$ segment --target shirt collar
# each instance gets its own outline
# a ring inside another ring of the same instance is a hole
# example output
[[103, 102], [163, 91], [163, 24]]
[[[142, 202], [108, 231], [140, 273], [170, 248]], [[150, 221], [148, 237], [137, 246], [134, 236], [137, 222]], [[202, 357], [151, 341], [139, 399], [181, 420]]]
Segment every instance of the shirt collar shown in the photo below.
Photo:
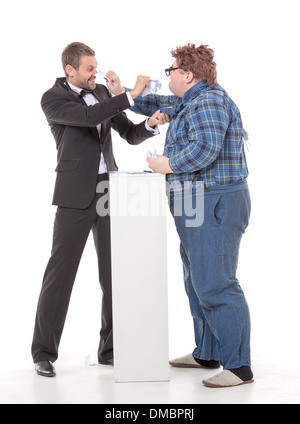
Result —
[[191, 87], [184, 95], [182, 99], [182, 104], [185, 104], [189, 102], [194, 96], [194, 95], [203, 90], [207, 87], [206, 81], [200, 81], [200, 82]]
[[65, 84], [69, 86], [72, 90], [78, 94], [80, 94], [82, 90], [83, 89], [81, 89], [77, 87], [76, 87], [70, 83], [66, 81]]

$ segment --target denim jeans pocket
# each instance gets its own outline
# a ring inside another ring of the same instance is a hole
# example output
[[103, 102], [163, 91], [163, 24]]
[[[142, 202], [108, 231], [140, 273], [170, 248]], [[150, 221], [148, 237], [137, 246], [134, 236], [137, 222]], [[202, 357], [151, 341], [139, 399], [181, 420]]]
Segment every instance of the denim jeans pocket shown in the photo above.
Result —
[[218, 225], [221, 225], [224, 217], [225, 211], [225, 200], [223, 195], [222, 194], [218, 196], [213, 204], [213, 214], [215, 221]]

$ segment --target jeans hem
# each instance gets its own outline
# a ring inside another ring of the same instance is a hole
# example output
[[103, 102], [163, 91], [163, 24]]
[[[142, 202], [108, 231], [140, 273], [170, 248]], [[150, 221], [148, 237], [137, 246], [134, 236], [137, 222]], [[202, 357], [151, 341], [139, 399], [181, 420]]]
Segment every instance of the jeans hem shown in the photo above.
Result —
[[242, 368], [240, 367], [246, 366], [251, 367], [251, 362], [245, 361], [247, 362], [244, 362], [236, 363], [232, 365], [230, 364], [231, 365], [226, 365], [226, 366], [221, 364], [224, 370], [228, 370]]

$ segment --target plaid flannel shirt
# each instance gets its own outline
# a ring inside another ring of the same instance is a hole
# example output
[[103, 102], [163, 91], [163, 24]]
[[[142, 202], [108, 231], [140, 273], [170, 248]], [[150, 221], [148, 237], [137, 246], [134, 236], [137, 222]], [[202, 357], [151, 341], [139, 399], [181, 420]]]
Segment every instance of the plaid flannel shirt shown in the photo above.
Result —
[[179, 109], [179, 113], [171, 118], [166, 136], [164, 151], [163, 155], [169, 157], [169, 164], [174, 174], [167, 174], [168, 183], [203, 180], [207, 188], [208, 187], [233, 183], [245, 179], [248, 175], [248, 171], [244, 149], [243, 132], [243, 127], [239, 110], [223, 88], [217, 84], [207, 86], [205, 80], [193, 86], [186, 92], [183, 98], [173, 96], [165, 96], [154, 94], [150, 94], [144, 97], [140, 96], [134, 100], [135, 104], [130, 110], [143, 115], [150, 116], [159, 109], [166, 107], [173, 107]]

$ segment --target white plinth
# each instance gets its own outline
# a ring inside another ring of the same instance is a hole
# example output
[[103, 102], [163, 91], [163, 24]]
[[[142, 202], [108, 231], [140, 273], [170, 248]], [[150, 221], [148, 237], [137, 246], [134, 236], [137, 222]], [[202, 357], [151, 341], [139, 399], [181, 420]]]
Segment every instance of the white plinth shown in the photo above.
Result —
[[110, 200], [112, 267], [114, 355], [114, 377], [116, 382], [129, 381], [169, 381], [168, 320], [167, 265], [166, 210], [165, 179], [163, 175], [151, 173], [110, 173]]

